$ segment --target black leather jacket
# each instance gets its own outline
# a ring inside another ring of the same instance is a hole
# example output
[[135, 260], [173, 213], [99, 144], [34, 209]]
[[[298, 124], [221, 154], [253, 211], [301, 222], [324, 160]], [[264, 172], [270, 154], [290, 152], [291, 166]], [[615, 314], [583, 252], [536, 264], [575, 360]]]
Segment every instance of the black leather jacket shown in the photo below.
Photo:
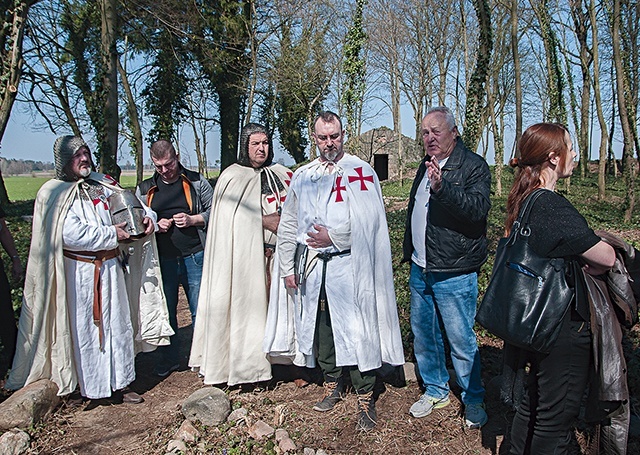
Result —
[[[438, 192], [431, 191], [429, 203], [426, 241], [427, 269], [432, 272], [470, 273], [478, 270], [487, 259], [486, 221], [491, 205], [490, 196], [491, 174], [486, 161], [479, 155], [468, 150], [459, 137], [456, 145], [442, 169], [442, 186]], [[403, 248], [403, 262], [410, 261], [413, 250], [411, 227], [411, 218], [415, 202], [416, 191], [426, 171], [424, 158], [417, 172], [410, 194]]]

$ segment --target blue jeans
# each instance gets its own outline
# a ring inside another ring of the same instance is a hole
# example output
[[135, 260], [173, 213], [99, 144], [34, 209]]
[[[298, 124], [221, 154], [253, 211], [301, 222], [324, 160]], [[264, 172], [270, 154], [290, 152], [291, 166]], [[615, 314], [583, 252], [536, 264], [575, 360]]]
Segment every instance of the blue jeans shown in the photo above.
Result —
[[162, 350], [166, 361], [173, 362], [178, 362], [179, 350], [177, 333], [178, 329], [177, 316], [178, 294], [179, 286], [182, 285], [188, 301], [192, 318], [192, 323], [195, 324], [197, 307], [202, 274], [204, 254], [204, 250], [181, 258], [172, 258], [160, 257], [160, 264], [164, 292], [166, 297], [170, 324], [176, 335], [171, 337], [171, 345]]
[[428, 396], [439, 399], [449, 397], [449, 376], [446, 366], [443, 333], [441, 326], [443, 326], [451, 349], [451, 357], [458, 385], [462, 388], [462, 400], [465, 405], [483, 402], [484, 396], [484, 389], [481, 382], [481, 364], [474, 327], [478, 292], [476, 273], [463, 274], [440, 272], [427, 272], [412, 262], [409, 283], [411, 294], [411, 324], [414, 337], [414, 351], [419, 372]]

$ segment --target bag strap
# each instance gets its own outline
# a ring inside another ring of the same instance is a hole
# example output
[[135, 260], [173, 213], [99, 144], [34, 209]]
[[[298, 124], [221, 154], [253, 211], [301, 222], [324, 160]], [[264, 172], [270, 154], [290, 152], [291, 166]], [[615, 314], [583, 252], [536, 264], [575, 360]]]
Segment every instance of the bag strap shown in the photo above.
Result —
[[550, 191], [543, 188], [537, 188], [528, 195], [523, 202], [521, 207], [519, 213], [516, 223], [518, 223], [517, 230], [524, 226], [528, 225], [530, 213], [533, 206], [536, 201], [545, 191]]

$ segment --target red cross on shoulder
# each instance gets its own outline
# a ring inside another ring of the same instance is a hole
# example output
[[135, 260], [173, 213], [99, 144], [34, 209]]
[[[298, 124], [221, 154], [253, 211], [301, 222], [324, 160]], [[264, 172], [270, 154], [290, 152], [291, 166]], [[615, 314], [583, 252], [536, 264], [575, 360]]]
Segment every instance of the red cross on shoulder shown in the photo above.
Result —
[[367, 181], [373, 183], [374, 181], [373, 175], [369, 175], [365, 176], [363, 174], [363, 167], [357, 167], [353, 169], [357, 175], [352, 177], [352, 175], [348, 176], [348, 182], [351, 183], [358, 181], [360, 182], [360, 191], [367, 191], [368, 189], [365, 182]]
[[344, 200], [342, 196], [342, 192], [347, 190], [346, 189], [346, 185], [342, 185], [342, 176], [338, 176], [335, 181], [334, 187], [333, 187], [331, 193], [335, 192], [336, 193], [336, 197], [335, 202], [343, 202]]

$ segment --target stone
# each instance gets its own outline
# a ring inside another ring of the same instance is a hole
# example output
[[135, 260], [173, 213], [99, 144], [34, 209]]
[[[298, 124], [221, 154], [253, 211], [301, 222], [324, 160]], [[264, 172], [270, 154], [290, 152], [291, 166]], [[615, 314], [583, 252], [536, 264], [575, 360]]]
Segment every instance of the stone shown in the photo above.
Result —
[[231, 411], [230, 401], [226, 394], [220, 389], [213, 387], [204, 387], [190, 395], [182, 404], [182, 412], [186, 419], [193, 421], [199, 421], [204, 425], [211, 426], [215, 426], [225, 422]]
[[22, 429], [26, 429], [38, 423], [51, 412], [60, 404], [61, 400], [57, 395], [58, 389], [57, 385], [48, 379], [42, 379], [26, 386], [12, 394], [9, 398], [0, 404], [0, 431], [5, 430], [5, 431], [15, 427]]
[[200, 435], [200, 433], [193, 425], [189, 420], [185, 420], [181, 425], [174, 435], [174, 439], [179, 440], [186, 441], [184, 442], [191, 443], [196, 442]]
[[168, 444], [167, 445], [167, 450], [166, 454], [174, 454], [183, 453], [183, 454], [187, 452], [187, 447], [185, 442], [181, 440], [170, 440]]
[[415, 365], [411, 362], [406, 362], [403, 366], [405, 378], [407, 382], [417, 382], [417, 378], [416, 374]]
[[276, 442], [280, 442], [282, 439], [289, 438], [289, 434], [288, 433], [285, 429], [279, 428], [275, 430], [275, 438]]
[[315, 455], [330, 455], [326, 451], [322, 449], [319, 449], [317, 450]]
[[241, 407], [231, 412], [227, 418], [227, 422], [234, 423], [241, 421], [244, 421], [248, 413], [246, 409]]
[[316, 451], [311, 448], [305, 447], [303, 451], [303, 455], [316, 455]]
[[262, 420], [258, 420], [248, 430], [249, 434], [253, 439], [258, 440], [271, 437], [274, 433], [274, 429]]
[[24, 454], [29, 450], [30, 440], [30, 436], [23, 431], [15, 428], [4, 433], [0, 438], [0, 453], [4, 455], [19, 455]]
[[287, 452], [295, 452], [297, 449], [297, 447], [293, 440], [287, 436], [287, 437], [280, 440], [278, 445], [281, 450], [286, 453]]

